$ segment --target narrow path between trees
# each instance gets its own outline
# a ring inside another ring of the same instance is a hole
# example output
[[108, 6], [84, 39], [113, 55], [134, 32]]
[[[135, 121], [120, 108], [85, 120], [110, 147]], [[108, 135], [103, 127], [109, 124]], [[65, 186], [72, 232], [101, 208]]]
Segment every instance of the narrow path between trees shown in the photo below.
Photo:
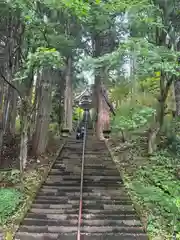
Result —
[[[144, 240], [148, 239], [145, 233], [142, 225], [138, 217], [121, 179], [118, 170], [113, 162], [104, 142], [98, 140], [88, 134], [86, 145], [85, 158], [83, 192], [82, 217], [81, 230], [81, 239], [88, 240], [117, 240], [129, 240], [133, 239]], [[79, 201], [81, 173], [82, 140], [75, 140], [71, 137], [67, 142], [52, 168], [46, 181], [38, 193], [36, 198], [15, 236], [15, 240], [52, 240], [54, 239], [73, 240], [77, 239], [77, 233], [79, 206]]]

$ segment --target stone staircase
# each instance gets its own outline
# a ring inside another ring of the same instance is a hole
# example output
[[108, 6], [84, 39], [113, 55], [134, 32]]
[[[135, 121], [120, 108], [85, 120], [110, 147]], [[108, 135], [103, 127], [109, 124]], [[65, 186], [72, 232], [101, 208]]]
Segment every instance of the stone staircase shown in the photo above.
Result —
[[[88, 135], [85, 154], [84, 182], [83, 191], [83, 203], [81, 231], [81, 240], [147, 240], [148, 238], [128, 196], [125, 188], [117, 170], [104, 143]], [[57, 159], [44, 185], [43, 185], [30, 209], [15, 236], [15, 240], [52, 240], [56, 239], [63, 240], [73, 240], [77, 239], [77, 232], [79, 205], [80, 183], [82, 148], [82, 140], [78, 141], [71, 138], [65, 146], [61, 154]]]

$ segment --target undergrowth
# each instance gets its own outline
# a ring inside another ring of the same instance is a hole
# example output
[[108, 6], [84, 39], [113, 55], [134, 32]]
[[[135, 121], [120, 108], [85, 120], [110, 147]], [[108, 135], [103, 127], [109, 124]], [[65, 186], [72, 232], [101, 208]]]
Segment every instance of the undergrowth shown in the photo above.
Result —
[[125, 103], [117, 110], [116, 115], [111, 121], [112, 129], [113, 132], [122, 131], [127, 141], [129, 137], [128, 138], [129, 133], [133, 131], [147, 126], [148, 124], [152, 119], [155, 113], [155, 109], [151, 107], [147, 106], [143, 106], [139, 104], [138, 103], [129, 105], [129, 103]]
[[136, 169], [136, 173], [133, 178], [131, 184], [131, 189], [137, 197], [140, 204], [144, 205], [149, 213], [147, 228], [148, 231], [151, 236], [155, 236], [157, 234], [166, 234], [163, 239], [172, 239], [173, 233], [176, 232], [176, 236], [178, 240], [180, 239], [180, 181], [176, 175], [176, 169], [179, 162], [179, 158], [172, 155], [169, 149], [165, 149], [157, 152], [154, 156], [150, 157], [147, 165]]
[[23, 194], [19, 191], [15, 189], [9, 188], [1, 188], [0, 191], [0, 225], [2, 225], [6, 223], [6, 222], [10, 217], [16, 210], [20, 204], [23, 200]]
[[[151, 157], [147, 157], [147, 147], [146, 142], [138, 143], [139, 136], [133, 139], [135, 144], [132, 150], [128, 150], [130, 158], [126, 164], [127, 167], [123, 170], [126, 177], [127, 185], [133, 197], [144, 214], [145, 211], [145, 224], [151, 239], [172, 240], [173, 238], [173, 234], [176, 233], [176, 239], [180, 240], [180, 159], [179, 161], [180, 153], [180, 128], [180, 124], [179, 120], [169, 121], [169, 116], [167, 116], [162, 133], [164, 137], [163, 143], [159, 147], [158, 151]], [[149, 125], [155, 112], [153, 106], [140, 106], [138, 103], [130, 104], [123, 103], [120, 107], [115, 117], [112, 121], [112, 129], [116, 132], [124, 131], [131, 136], [125, 140], [132, 140], [136, 129], [139, 129], [138, 132], [143, 134], [144, 129], [148, 128]], [[137, 158], [139, 156], [143, 157], [142, 162]], [[135, 170], [130, 169], [132, 165], [136, 166]], [[121, 161], [125, 161], [122, 157]], [[121, 171], [122, 169], [122, 163], [121, 165]]]
[[16, 184], [20, 183], [20, 171], [16, 169], [12, 169], [14, 170], [4, 171], [0, 171], [0, 183], [8, 183], [13, 185]]

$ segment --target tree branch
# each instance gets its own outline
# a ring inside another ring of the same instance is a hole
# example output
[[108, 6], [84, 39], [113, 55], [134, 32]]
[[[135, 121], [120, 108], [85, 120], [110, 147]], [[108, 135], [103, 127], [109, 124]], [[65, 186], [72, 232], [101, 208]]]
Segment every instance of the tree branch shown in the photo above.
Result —
[[0, 74], [0, 75], [4, 81], [5, 82], [12, 88], [15, 90], [16, 90], [16, 91], [21, 99], [22, 101], [23, 99], [21, 93], [13, 84], [8, 81], [2, 73], [1, 71]]

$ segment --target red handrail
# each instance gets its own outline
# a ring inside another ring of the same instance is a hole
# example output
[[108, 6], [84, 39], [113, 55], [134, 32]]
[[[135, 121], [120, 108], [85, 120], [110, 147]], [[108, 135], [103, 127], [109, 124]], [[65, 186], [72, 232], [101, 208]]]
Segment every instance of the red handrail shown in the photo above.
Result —
[[81, 176], [80, 193], [79, 208], [78, 225], [77, 236], [77, 240], [80, 240], [81, 236], [81, 230], [82, 214], [82, 209], [83, 201], [82, 197], [83, 191], [83, 184], [84, 170], [85, 150], [86, 139], [87, 131], [87, 125], [88, 113], [86, 110], [85, 123], [85, 128], [83, 140], [83, 144], [82, 159], [81, 172]]

